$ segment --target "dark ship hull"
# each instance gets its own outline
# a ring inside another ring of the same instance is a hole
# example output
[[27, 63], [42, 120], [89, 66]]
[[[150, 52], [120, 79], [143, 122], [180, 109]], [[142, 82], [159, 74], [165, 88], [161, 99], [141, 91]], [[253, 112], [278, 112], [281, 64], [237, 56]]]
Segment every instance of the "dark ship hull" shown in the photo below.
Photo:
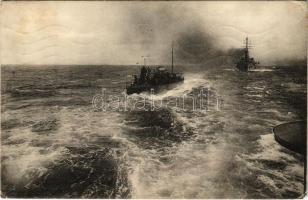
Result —
[[149, 91], [154, 90], [153, 92], [156, 92], [160, 90], [161, 86], [168, 85], [184, 81], [184, 76], [180, 73], [174, 73], [173, 68], [174, 68], [173, 61], [173, 45], [172, 43], [171, 59], [172, 57], [171, 66], [171, 72], [167, 71], [165, 68], [161, 67], [154, 68], [146, 67], [146, 64], [141, 68], [139, 76], [135, 75], [134, 76], [134, 81], [127, 87], [126, 88], [126, 92], [127, 94], [140, 93], [145, 91]]
[[250, 69], [254, 69], [256, 68], [255, 64], [254, 64], [247, 62], [240, 62], [236, 64], [236, 67], [239, 71], [246, 72], [250, 71]]
[[[136, 93], [138, 94], [144, 92], [150, 92], [152, 89], [155, 93], [157, 92], [165, 89], [169, 89], [173, 86], [177, 83], [183, 82], [184, 80], [183, 76], [182, 78], [172, 79], [168, 80], [168, 82], [163, 82], [156, 84], [147, 84], [149, 83], [141, 84], [133, 84], [129, 86], [126, 88], [126, 92], [128, 95]], [[170, 85], [171, 87], [169, 87]]]

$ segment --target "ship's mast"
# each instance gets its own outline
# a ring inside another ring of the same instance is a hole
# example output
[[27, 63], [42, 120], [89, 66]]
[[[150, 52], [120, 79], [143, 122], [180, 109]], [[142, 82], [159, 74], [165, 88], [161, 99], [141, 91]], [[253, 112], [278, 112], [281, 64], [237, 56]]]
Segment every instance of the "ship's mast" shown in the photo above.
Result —
[[249, 48], [248, 43], [248, 37], [246, 37], [245, 42], [245, 57], [246, 63], [249, 59], [249, 55], [248, 46]]
[[248, 49], [248, 37], [246, 37], [246, 49]]
[[173, 41], [172, 43], [172, 53], [171, 51], [172, 55], [172, 67], [171, 65], [172, 68], [171, 73], [173, 73]]

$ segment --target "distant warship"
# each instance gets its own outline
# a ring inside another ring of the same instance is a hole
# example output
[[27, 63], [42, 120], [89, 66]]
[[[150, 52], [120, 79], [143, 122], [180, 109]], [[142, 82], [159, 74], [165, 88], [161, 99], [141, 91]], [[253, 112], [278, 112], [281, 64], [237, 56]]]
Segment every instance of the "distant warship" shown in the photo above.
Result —
[[254, 60], [254, 58], [249, 56], [249, 48], [251, 48], [248, 43], [248, 37], [246, 37], [245, 42], [245, 47], [243, 49], [243, 54], [236, 64], [236, 68], [240, 71], [247, 72], [252, 69], [256, 68], [256, 65], [259, 64], [259, 63]]
[[151, 67], [146, 66], [146, 63], [143, 64], [145, 65], [141, 68], [139, 76], [135, 75], [133, 75], [134, 79], [132, 83], [128, 86], [126, 86], [126, 90], [127, 94], [140, 93], [144, 91], [149, 91], [152, 89], [157, 89], [162, 85], [166, 85], [179, 82], [184, 81], [184, 76], [180, 73], [174, 73], [173, 54], [173, 46], [172, 44], [171, 59], [171, 72], [170, 72], [163, 67], [149, 68]]

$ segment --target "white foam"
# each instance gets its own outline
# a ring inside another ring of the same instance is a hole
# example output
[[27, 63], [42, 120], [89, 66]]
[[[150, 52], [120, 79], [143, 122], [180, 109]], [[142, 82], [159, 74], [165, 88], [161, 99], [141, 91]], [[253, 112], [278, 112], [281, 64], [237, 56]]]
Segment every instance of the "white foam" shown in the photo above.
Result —
[[26, 118], [21, 116], [22, 114], [32, 115], [25, 119], [34, 121], [39, 121], [50, 115], [58, 119], [59, 125], [58, 129], [53, 131], [36, 133], [31, 131], [31, 126], [11, 129], [5, 143], [2, 146], [2, 156], [5, 156], [2, 163], [2, 167], [4, 167], [6, 177], [15, 184], [26, 184], [28, 181], [33, 180], [46, 172], [48, 166], [68, 156], [68, 151], [67, 146], [73, 146], [80, 147], [89, 145], [91, 142], [95, 142], [96, 138], [102, 136], [111, 138], [121, 134], [121, 128], [122, 120], [119, 113], [103, 112], [93, 112], [90, 107], [86, 107], [82, 108], [70, 109], [65, 108], [48, 112], [46, 112], [46, 116], [42, 116], [41, 113], [31, 110], [26, 111], [22, 109], [19, 114], [21, 120]]
[[270, 72], [275, 70], [272, 69], [260, 68], [258, 69], [252, 69], [249, 71], [256, 72]]
[[232, 68], [227, 68], [222, 70], [226, 71], [236, 71], [236, 69]]
[[152, 95], [148, 93], [141, 93], [140, 96], [147, 97], [145, 98], [156, 100], [161, 100], [168, 97], [181, 97], [186, 94], [192, 91], [193, 88], [196, 88], [202, 86], [207, 87], [209, 86], [209, 82], [204, 79], [202, 75], [198, 74], [185, 74], [185, 79], [183, 83], [179, 83], [176, 87], [170, 90], [163, 91], [162, 93], [154, 94]]
[[261, 94], [245, 94], [245, 96], [253, 97], [262, 98], [264, 96]]
[[[275, 140], [273, 134], [269, 134], [265, 135], [262, 135], [258, 141], [259, 145], [259, 152], [255, 154], [249, 155], [245, 158], [247, 163], [254, 163], [249, 167], [255, 171], [254, 173], [259, 174], [257, 179], [266, 185], [275, 193], [277, 193], [278, 196], [291, 190], [300, 194], [303, 192], [303, 188], [304, 168], [303, 163], [290, 151], [279, 145]], [[278, 166], [275, 166], [279, 168], [264, 166], [262, 162], [272, 162], [286, 166], [282, 171]], [[298, 178], [302, 179], [302, 182], [297, 179]], [[281, 185], [278, 187], [279, 183]]]

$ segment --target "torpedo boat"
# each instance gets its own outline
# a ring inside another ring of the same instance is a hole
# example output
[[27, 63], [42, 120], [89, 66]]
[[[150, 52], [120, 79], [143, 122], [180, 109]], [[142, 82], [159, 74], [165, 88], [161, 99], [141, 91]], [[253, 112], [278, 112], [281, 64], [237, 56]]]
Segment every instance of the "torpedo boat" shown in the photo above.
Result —
[[137, 75], [133, 75], [134, 79], [133, 78], [133, 82], [126, 86], [126, 93], [129, 95], [135, 93], [140, 93], [145, 91], [158, 90], [164, 85], [164, 86], [184, 81], [184, 77], [182, 73], [175, 73], [174, 71], [173, 46], [172, 44], [171, 57], [171, 72], [170, 72], [166, 69], [163, 67], [158, 67], [152, 68], [148, 66], [144, 63], [144, 66], [141, 68], [139, 76]]

